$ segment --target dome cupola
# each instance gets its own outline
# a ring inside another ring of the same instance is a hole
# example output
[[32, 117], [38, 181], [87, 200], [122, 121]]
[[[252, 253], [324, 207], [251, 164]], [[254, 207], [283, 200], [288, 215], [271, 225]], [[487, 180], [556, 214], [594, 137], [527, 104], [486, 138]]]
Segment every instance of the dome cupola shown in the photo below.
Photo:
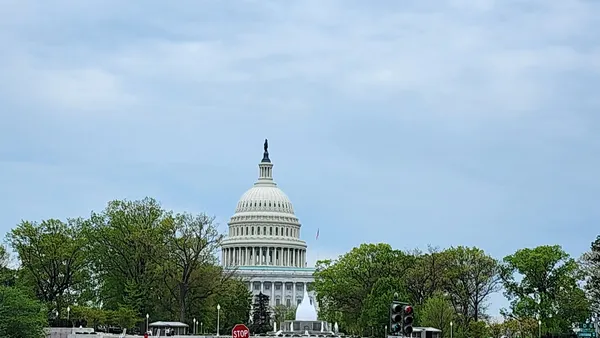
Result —
[[268, 265], [306, 267], [306, 242], [300, 239], [300, 231], [301, 225], [294, 212], [293, 206], [289, 198], [277, 185], [273, 179], [273, 165], [269, 156], [268, 147], [268, 140], [265, 140], [263, 157], [259, 165], [259, 173], [258, 178], [254, 185], [242, 195], [236, 206], [235, 212], [229, 222], [229, 233], [222, 246], [225, 251], [225, 266], [232, 265]]

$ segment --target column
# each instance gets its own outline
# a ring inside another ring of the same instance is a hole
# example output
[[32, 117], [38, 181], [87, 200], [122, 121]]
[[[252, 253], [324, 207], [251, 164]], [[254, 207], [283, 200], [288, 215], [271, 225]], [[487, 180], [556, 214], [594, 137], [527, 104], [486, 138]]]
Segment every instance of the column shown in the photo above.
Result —
[[294, 306], [297, 306], [296, 295], [296, 282], [293, 282], [292, 284], [293, 288], [292, 299], [292, 304], [290, 305]]
[[274, 285], [275, 286], [273, 281], [271, 281], [271, 292], [270, 303], [271, 307], [275, 306], [274, 289], [275, 289]]
[[264, 294], [264, 281], [260, 281], [260, 292]]
[[297, 249], [293, 249], [293, 266], [296, 267], [297, 267]]

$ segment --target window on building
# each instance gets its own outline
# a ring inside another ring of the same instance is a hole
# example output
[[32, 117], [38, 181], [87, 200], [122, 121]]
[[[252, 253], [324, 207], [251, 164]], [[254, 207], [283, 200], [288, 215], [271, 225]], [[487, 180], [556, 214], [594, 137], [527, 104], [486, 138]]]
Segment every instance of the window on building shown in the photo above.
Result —
[[257, 235], [260, 235], [260, 227], [257, 227]]
[[292, 284], [286, 284], [286, 290], [292, 290]]
[[300, 304], [302, 300], [303, 299], [298, 298], [297, 301], [297, 305], [296, 303], [297, 306], [300, 305]]
[[278, 236], [278, 232], [279, 228], [276, 228], [275, 231], [275, 235]]
[[279, 306], [281, 302], [279, 298], [276, 298], [275, 302], [277, 307], [278, 306]]
[[275, 290], [280, 290], [281, 288], [281, 284], [277, 283], [275, 285]]
[[245, 235], [248, 235], [249, 233], [248, 227], [245, 227]]
[[286, 236], [289, 236], [289, 229], [286, 228]]
[[286, 301], [286, 306], [289, 307], [291, 306], [291, 299], [287, 298]]
[[254, 290], [260, 290], [260, 283], [254, 283]]
[[264, 227], [263, 228], [263, 234], [266, 235], [267, 234], [267, 230], [266, 226]]
[[252, 227], [251, 231], [251, 235], [254, 235], [254, 227]]
[[270, 290], [270, 283], [265, 283], [264, 288], [266, 290]]

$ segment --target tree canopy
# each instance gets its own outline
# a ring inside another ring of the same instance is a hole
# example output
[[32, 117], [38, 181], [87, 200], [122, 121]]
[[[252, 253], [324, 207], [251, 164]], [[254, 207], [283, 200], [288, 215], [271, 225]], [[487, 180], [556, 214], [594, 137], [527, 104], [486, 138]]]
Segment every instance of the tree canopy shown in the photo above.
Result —
[[587, 292], [588, 298], [591, 304], [592, 309], [595, 309], [595, 314], [600, 316], [600, 234], [591, 244], [590, 251], [584, 254], [582, 261], [583, 270], [586, 277], [586, 284], [585, 288]]
[[45, 335], [43, 330], [47, 324], [47, 319], [46, 310], [40, 302], [31, 298], [23, 291], [17, 288], [12, 287], [0, 286], [0, 337], [7, 338], [40, 338]]
[[[571, 325], [589, 318], [590, 305], [580, 285], [583, 276], [577, 263], [558, 246], [541, 246], [536, 248], [519, 250], [499, 261], [487, 254], [480, 248], [459, 246], [441, 250], [430, 247], [427, 252], [395, 250], [387, 244], [363, 244], [335, 260], [324, 260], [317, 263], [314, 286], [320, 306], [319, 313], [325, 320], [339, 323], [346, 332], [358, 334], [382, 333], [383, 329], [388, 323], [389, 306], [396, 293], [400, 300], [414, 305], [416, 309], [415, 325], [434, 326], [448, 333], [450, 321], [454, 323], [453, 331], [455, 337], [486, 337], [499, 327], [490, 324], [490, 317], [487, 312], [489, 296], [503, 289], [511, 302], [511, 308], [503, 312], [507, 324], [513, 320], [520, 325], [520, 333], [531, 331], [530, 323], [535, 323], [537, 329], [537, 316], [541, 316], [545, 332], [553, 334], [571, 332]], [[593, 295], [593, 279], [588, 279], [589, 294]], [[586, 259], [591, 265], [595, 256], [589, 253]], [[512, 327], [503, 327], [503, 333], [510, 331]]]
[[269, 332], [273, 330], [271, 323], [271, 311], [269, 305], [269, 296], [264, 294], [262, 292], [255, 296], [254, 307], [252, 314], [252, 322], [249, 328], [253, 334], [263, 334]]
[[515, 318], [537, 318], [541, 321], [545, 331], [551, 333], [559, 333], [569, 331], [573, 323], [581, 323], [590, 317], [590, 307], [584, 292], [579, 284], [583, 277], [579, 266], [559, 245], [553, 246], [541, 246], [531, 249], [522, 249], [504, 258], [501, 274], [506, 295], [510, 301], [510, 309], [503, 312]]
[[[144, 329], [147, 314], [150, 320], [176, 320], [193, 325], [194, 318], [206, 332], [217, 332], [217, 305], [220, 309], [219, 331], [227, 332], [237, 323], [246, 323], [255, 334], [272, 330], [272, 324], [294, 318], [294, 308], [282, 306], [268, 307], [268, 296], [261, 294], [253, 299], [246, 282], [234, 278], [234, 271], [223, 269], [218, 263], [217, 252], [223, 240], [213, 217], [204, 214], [178, 213], [166, 209], [153, 198], [110, 201], [103, 210], [92, 212], [89, 217], [61, 220], [21, 221], [6, 235], [6, 243], [18, 259], [18, 268], [11, 268], [9, 250], [0, 245], [0, 317], [9, 319], [0, 319], [0, 336], [33, 338], [44, 325], [88, 325], [102, 331], [112, 326]], [[432, 326], [442, 329], [442, 337], [447, 338], [451, 323], [455, 338], [516, 337], [535, 336], [539, 320], [544, 333], [555, 334], [571, 333], [572, 325], [589, 320], [592, 308], [600, 309], [600, 235], [578, 262], [556, 244], [521, 249], [499, 260], [477, 247], [456, 246], [444, 249], [428, 247], [426, 251], [393, 249], [390, 244], [362, 244], [336, 259], [317, 261], [313, 286], [319, 306], [319, 319], [338, 323], [343, 333], [384, 336], [384, 328], [388, 325], [389, 305], [395, 298], [415, 306], [415, 326]], [[488, 313], [490, 295], [502, 290], [510, 302], [509, 308], [502, 310], [504, 323], [493, 323]], [[9, 320], [18, 320], [30, 329], [27, 334], [17, 330]]]
[[[52, 219], [38, 222], [22, 221], [6, 236], [7, 242], [18, 255], [20, 266], [17, 276], [20, 290], [38, 299], [48, 311], [45, 318], [56, 324], [66, 324], [67, 306], [71, 309], [69, 318], [71, 322], [93, 326], [101, 330], [107, 326], [145, 329], [146, 314], [152, 320], [178, 320], [192, 325], [192, 318], [204, 324], [204, 330], [216, 332], [216, 304], [220, 305], [227, 319], [221, 322], [221, 328], [227, 330], [236, 323], [249, 321], [251, 303], [250, 294], [245, 283], [232, 278], [232, 272], [223, 270], [218, 264], [217, 251], [223, 237], [219, 232], [213, 218], [204, 214], [175, 213], [165, 209], [154, 199], [147, 198], [140, 200], [117, 200], [109, 202], [104, 210], [91, 213], [89, 218], [70, 219], [63, 221]], [[0, 267], [0, 281], [6, 281], [8, 268], [3, 263]], [[0, 263], [6, 261], [6, 252], [1, 251]]]

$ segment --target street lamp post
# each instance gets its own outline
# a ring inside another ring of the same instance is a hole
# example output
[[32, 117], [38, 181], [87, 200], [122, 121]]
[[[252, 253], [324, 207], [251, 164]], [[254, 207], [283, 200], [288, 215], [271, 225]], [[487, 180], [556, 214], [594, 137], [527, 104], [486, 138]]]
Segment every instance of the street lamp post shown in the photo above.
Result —
[[203, 334], [204, 333], [203, 328], [203, 322], [201, 322], [200, 325], [200, 333]]
[[196, 332], [196, 318], [194, 318], [193, 321], [193, 333], [195, 336]]
[[453, 338], [453, 323], [454, 322], [450, 321], [450, 338]]
[[538, 337], [541, 338], [541, 320], [538, 320]]
[[220, 308], [221, 310], [220, 304], [217, 304], [217, 328], [216, 335], [219, 336], [220, 336], [219, 326], [220, 322]]
[[146, 332], [150, 331], [149, 330], [149, 314], [146, 314]]

